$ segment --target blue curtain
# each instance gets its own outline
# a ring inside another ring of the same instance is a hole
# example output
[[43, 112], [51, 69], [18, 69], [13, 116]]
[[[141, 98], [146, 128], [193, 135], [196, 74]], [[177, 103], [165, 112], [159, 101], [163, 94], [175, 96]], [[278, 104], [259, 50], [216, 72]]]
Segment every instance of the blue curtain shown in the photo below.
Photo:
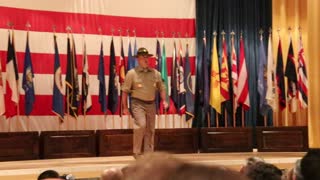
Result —
[[[228, 46], [228, 52], [229, 74], [231, 80], [231, 60], [230, 62], [231, 47], [230, 32], [233, 31], [236, 33], [235, 40], [235, 47], [239, 61], [239, 47], [240, 33], [242, 33], [245, 46], [245, 53], [247, 68], [249, 76], [250, 110], [245, 112], [245, 126], [252, 127], [263, 125], [263, 117], [259, 115], [259, 102], [257, 90], [257, 70], [259, 62], [259, 30], [263, 29], [265, 48], [267, 48], [267, 44], [269, 29], [272, 25], [272, 0], [196, 0], [196, 19], [197, 57], [197, 78], [204, 78], [199, 76], [198, 73], [202, 71], [202, 64], [207, 64], [208, 71], [210, 72], [210, 68], [213, 32], [216, 31], [218, 35], [217, 41], [219, 57], [220, 60], [222, 50], [221, 45], [222, 39], [221, 32], [224, 31], [226, 32], [225, 38]], [[202, 95], [197, 79], [196, 84], [196, 95], [195, 110], [196, 116], [193, 122], [193, 127], [208, 127], [208, 121], [207, 110], [204, 109], [199, 99]], [[228, 113], [227, 118], [227, 126], [232, 126], [233, 117], [232, 102], [230, 101], [223, 104], [223, 112], [225, 107]], [[207, 41], [206, 56], [205, 63], [203, 63], [202, 57], [204, 30]], [[239, 107], [236, 116], [236, 122], [237, 126], [241, 126], [241, 112]], [[214, 118], [216, 113], [210, 108], [211, 118], [210, 126], [216, 126]], [[268, 125], [272, 125], [272, 110], [267, 115]], [[219, 126], [225, 126], [223, 118], [225, 117], [219, 115]]]

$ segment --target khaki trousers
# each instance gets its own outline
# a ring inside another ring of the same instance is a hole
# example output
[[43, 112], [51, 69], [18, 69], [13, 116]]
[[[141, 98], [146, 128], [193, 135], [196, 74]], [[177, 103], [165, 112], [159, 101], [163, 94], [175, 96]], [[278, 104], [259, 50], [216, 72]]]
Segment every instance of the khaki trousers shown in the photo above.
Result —
[[[146, 102], [136, 99], [132, 98], [131, 103], [131, 112], [133, 116], [134, 120], [133, 141], [133, 153], [136, 154], [141, 154], [144, 152], [152, 152], [154, 149], [154, 145], [155, 123], [155, 117], [156, 111], [155, 102], [149, 103], [151, 102]], [[144, 148], [142, 152], [142, 143], [144, 143], [143, 146]]]

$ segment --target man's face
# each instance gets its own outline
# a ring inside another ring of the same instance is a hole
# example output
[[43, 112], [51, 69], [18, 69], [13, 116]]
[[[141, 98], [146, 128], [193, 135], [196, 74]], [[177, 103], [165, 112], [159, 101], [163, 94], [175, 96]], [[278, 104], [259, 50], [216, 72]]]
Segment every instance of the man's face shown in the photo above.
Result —
[[143, 68], [147, 68], [149, 66], [148, 62], [149, 64], [148, 58], [150, 58], [146, 55], [144, 56], [140, 55], [139, 57], [138, 55], [138, 61], [139, 65]]

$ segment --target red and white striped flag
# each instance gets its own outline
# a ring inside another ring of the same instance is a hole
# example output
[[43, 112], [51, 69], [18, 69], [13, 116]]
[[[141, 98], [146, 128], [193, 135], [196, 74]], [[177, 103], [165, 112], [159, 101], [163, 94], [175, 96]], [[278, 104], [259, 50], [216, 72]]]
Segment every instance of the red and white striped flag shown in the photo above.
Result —
[[238, 105], [237, 101], [238, 101], [239, 96], [237, 88], [238, 84], [238, 76], [237, 57], [235, 48], [234, 43], [234, 36], [232, 36], [231, 39], [231, 50], [232, 48], [231, 57], [232, 64], [231, 71], [233, 92], [234, 100], [233, 106], [234, 104], [234, 109], [235, 111]]
[[305, 60], [304, 51], [302, 40], [302, 36], [300, 34], [299, 40], [299, 44], [298, 61], [299, 65], [298, 66], [298, 97], [301, 109], [302, 107], [303, 109], [308, 107], [308, 85], [307, 72]]
[[248, 82], [248, 74], [245, 59], [245, 52], [243, 39], [244, 38], [240, 37], [240, 50], [239, 65], [239, 69], [238, 88], [239, 95], [238, 99], [238, 103], [241, 104], [244, 110], [248, 110], [250, 107], [249, 91]]

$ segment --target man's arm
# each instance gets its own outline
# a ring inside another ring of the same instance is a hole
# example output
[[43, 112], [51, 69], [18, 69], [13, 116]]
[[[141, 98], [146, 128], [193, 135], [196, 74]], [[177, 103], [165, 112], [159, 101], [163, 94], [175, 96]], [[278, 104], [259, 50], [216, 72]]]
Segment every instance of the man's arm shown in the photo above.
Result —
[[160, 91], [160, 96], [163, 101], [164, 108], [168, 108], [168, 104], [166, 96], [166, 89], [164, 89]]
[[125, 115], [129, 115], [130, 114], [129, 111], [127, 101], [128, 93], [123, 91], [122, 92], [122, 100], [121, 98], [122, 106], [122, 114]]

